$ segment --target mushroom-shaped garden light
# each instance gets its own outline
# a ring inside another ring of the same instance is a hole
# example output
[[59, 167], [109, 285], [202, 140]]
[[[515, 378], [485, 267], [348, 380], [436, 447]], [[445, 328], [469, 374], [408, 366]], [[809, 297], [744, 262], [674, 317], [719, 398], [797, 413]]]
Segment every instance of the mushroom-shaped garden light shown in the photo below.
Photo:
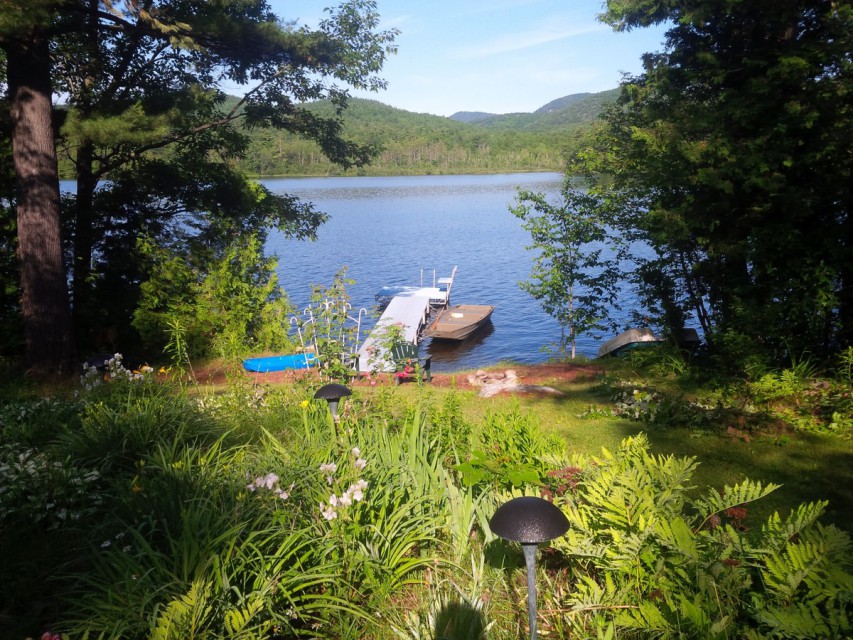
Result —
[[536, 609], [535, 560], [537, 545], [561, 536], [569, 529], [569, 522], [561, 510], [552, 503], [539, 497], [527, 496], [512, 499], [498, 508], [490, 520], [490, 528], [498, 537], [521, 543], [527, 568], [530, 639], [536, 640]]
[[330, 383], [319, 388], [314, 395], [314, 399], [323, 399], [327, 401], [334, 421], [336, 424], [339, 420], [337, 413], [337, 408], [339, 401], [342, 397], [348, 396], [352, 394], [351, 390], [347, 387], [341, 384], [334, 383]]

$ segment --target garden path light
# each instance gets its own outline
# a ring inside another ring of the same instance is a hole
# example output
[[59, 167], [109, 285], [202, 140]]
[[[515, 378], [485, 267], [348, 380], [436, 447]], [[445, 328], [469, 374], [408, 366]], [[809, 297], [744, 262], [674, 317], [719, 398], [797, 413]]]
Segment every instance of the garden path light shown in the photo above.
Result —
[[314, 399], [323, 399], [327, 401], [335, 424], [339, 421], [337, 410], [338, 403], [341, 398], [352, 394], [352, 391], [347, 387], [341, 384], [331, 383], [321, 387], [314, 393]]
[[493, 533], [504, 539], [521, 543], [524, 554], [527, 570], [530, 638], [536, 640], [536, 597], [535, 574], [535, 557], [538, 544], [560, 537], [569, 529], [569, 522], [561, 510], [552, 503], [539, 497], [526, 496], [512, 499], [498, 508], [490, 519], [490, 527]]

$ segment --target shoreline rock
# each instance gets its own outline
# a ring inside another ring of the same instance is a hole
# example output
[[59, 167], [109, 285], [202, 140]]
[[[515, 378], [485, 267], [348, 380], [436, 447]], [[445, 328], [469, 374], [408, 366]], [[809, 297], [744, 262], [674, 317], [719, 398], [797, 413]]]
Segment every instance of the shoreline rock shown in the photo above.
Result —
[[546, 386], [522, 384], [519, 379], [514, 369], [509, 369], [502, 372], [487, 372], [483, 370], [479, 370], [474, 374], [467, 377], [468, 384], [481, 387], [478, 397], [492, 397], [503, 392], [514, 393], [541, 393], [558, 396], [564, 395], [562, 391]]

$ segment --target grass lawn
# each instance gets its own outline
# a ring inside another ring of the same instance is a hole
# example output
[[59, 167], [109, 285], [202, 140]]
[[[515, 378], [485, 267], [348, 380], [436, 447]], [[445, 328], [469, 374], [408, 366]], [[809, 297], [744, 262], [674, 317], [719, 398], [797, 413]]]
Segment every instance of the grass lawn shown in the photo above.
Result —
[[[719, 489], [736, 484], [745, 478], [782, 485], [777, 491], [754, 505], [754, 511], [747, 524], [757, 526], [775, 511], [784, 514], [801, 503], [822, 500], [829, 502], [824, 519], [853, 534], [853, 439], [830, 435], [819, 435], [788, 430], [783, 434], [747, 433], [739, 429], [727, 430], [728, 424], [711, 425], [711, 429], [667, 428], [613, 416], [582, 416], [592, 406], [612, 406], [613, 402], [607, 392], [601, 390], [598, 379], [544, 380], [547, 384], [563, 392], [562, 396], [523, 393], [485, 398], [478, 397], [476, 390], [459, 385], [455, 392], [460, 400], [463, 414], [471, 423], [478, 423], [489, 412], [508, 408], [514, 403], [535, 415], [544, 431], [556, 434], [565, 441], [568, 453], [599, 454], [603, 446], [613, 452], [625, 437], [645, 431], [656, 454], [695, 457], [700, 464], [694, 478], [697, 486], [711, 486]], [[412, 402], [425, 393], [431, 403], [440, 404], [451, 389], [451, 385], [426, 385], [420, 390], [416, 384], [402, 384], [393, 391]], [[359, 393], [372, 393], [372, 388], [358, 388]], [[456, 375], [462, 381], [468, 374], [464, 372]]]

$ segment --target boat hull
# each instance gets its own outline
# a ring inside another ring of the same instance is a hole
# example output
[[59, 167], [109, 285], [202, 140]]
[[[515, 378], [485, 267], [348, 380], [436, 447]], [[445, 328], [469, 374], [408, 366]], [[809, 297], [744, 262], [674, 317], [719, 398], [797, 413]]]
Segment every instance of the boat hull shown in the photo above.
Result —
[[665, 341], [661, 338], [655, 336], [651, 330], [647, 328], [641, 328], [639, 329], [630, 329], [618, 335], [601, 345], [597, 355], [598, 357], [611, 356], [618, 356], [634, 349], [658, 345]]
[[247, 371], [261, 373], [289, 370], [305, 369], [309, 368], [318, 362], [316, 354], [309, 352], [305, 353], [275, 356], [247, 359], [243, 361], [243, 366]]
[[444, 310], [427, 326], [423, 336], [434, 339], [460, 341], [465, 339], [489, 322], [495, 307], [487, 305], [457, 305]]

